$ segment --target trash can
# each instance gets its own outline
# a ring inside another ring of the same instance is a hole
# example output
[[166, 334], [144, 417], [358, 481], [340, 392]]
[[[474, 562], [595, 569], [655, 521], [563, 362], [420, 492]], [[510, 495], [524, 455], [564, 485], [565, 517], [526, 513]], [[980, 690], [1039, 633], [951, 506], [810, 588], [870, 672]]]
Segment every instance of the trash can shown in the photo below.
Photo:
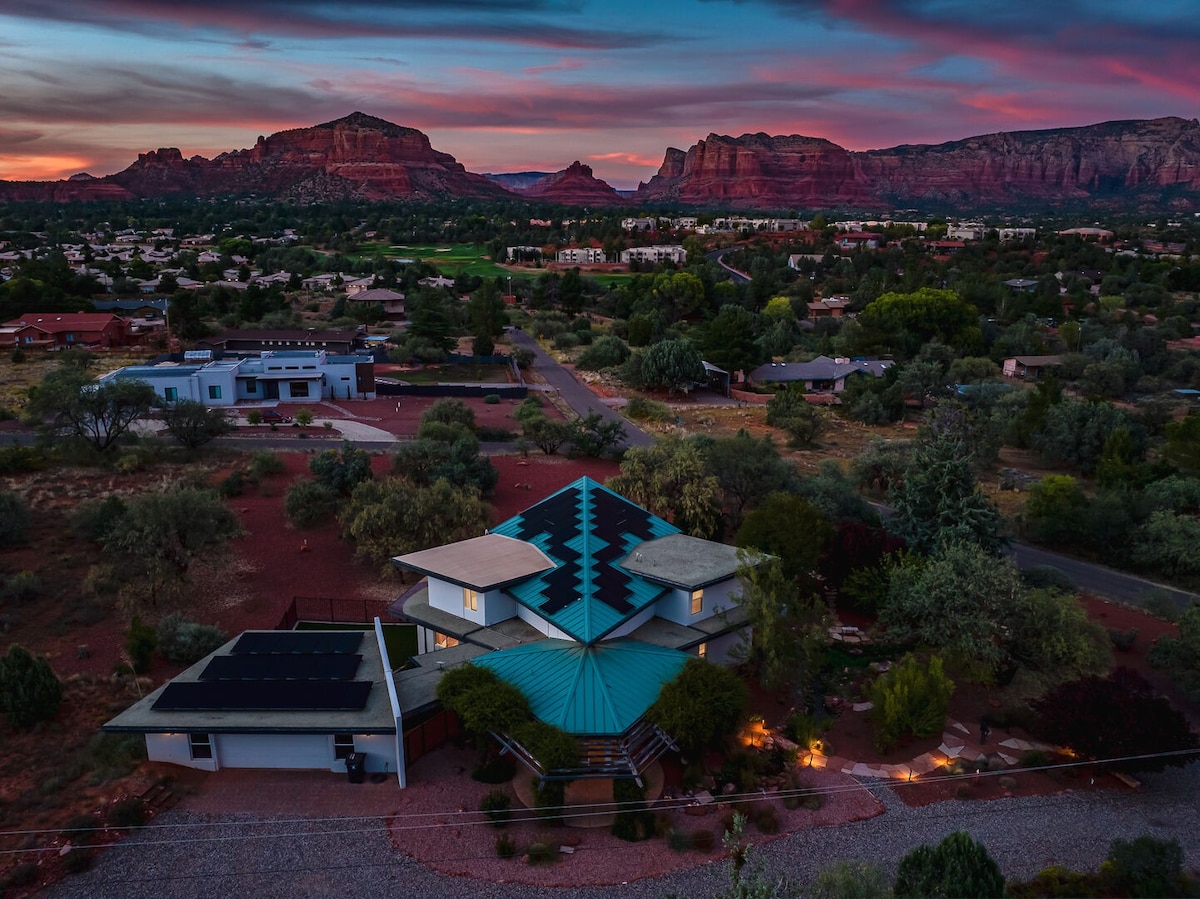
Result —
[[345, 763], [349, 782], [361, 784], [365, 782], [365, 773], [366, 753], [354, 752], [346, 756]]

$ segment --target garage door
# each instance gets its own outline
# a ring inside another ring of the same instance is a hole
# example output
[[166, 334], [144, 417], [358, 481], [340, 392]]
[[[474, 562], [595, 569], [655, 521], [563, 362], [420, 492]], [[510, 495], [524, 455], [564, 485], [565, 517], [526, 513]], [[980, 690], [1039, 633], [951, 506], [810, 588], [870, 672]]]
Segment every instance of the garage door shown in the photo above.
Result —
[[329, 735], [221, 734], [215, 735], [220, 767], [265, 768], [328, 769], [332, 763], [332, 743]]

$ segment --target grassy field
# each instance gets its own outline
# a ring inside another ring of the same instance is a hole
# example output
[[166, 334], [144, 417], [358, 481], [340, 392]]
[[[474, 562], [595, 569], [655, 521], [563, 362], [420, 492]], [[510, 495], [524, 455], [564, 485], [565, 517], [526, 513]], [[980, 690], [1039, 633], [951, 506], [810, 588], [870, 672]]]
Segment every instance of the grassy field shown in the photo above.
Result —
[[408, 370], [389, 375], [412, 384], [463, 383], [508, 383], [510, 371], [508, 365], [460, 365], [426, 366], [418, 370]]
[[[39, 351], [26, 352], [24, 362], [14, 363], [11, 359], [11, 354], [7, 352], [0, 356], [0, 407], [11, 413], [19, 413], [26, 403], [29, 387], [37, 385], [47, 373], [57, 367], [64, 359], [63, 353]], [[127, 365], [144, 363], [150, 356], [150, 352], [116, 351], [95, 352], [91, 370], [96, 376]]]

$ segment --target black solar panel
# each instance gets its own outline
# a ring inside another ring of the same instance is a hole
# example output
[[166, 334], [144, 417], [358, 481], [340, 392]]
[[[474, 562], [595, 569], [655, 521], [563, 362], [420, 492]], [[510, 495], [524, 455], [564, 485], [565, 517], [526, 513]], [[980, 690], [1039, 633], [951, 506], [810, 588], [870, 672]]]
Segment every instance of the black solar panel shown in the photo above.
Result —
[[243, 634], [230, 651], [234, 654], [294, 653], [299, 654], [324, 653], [356, 653], [365, 634], [360, 631], [273, 631], [269, 632], [248, 632]]
[[238, 655], [214, 656], [200, 675], [200, 681], [257, 680], [303, 680], [346, 681], [353, 679], [363, 658], [358, 654], [330, 653], [292, 654], [288, 655], [243, 653]]
[[152, 706], [153, 710], [172, 711], [319, 711], [362, 710], [373, 686], [370, 681], [250, 681], [236, 682], [207, 681], [169, 683]]

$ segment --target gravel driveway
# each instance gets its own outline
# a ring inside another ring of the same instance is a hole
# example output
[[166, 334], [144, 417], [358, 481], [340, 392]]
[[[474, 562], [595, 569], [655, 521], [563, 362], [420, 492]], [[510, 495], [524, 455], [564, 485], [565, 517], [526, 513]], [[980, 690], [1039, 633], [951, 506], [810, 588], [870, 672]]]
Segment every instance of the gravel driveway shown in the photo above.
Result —
[[[59, 897], [205, 897], [377, 897], [402, 895], [409, 899], [456, 897], [644, 897], [710, 897], [728, 885], [723, 862], [632, 883], [607, 887], [556, 889], [490, 883], [438, 874], [395, 851], [379, 819], [349, 819], [270, 826], [225, 818], [224, 825], [197, 827], [212, 818], [180, 809], [163, 814], [150, 826], [102, 855], [92, 870], [56, 886], [48, 895]], [[982, 802], [953, 801], [917, 808], [906, 807], [888, 786], [879, 786], [878, 795], [888, 811], [868, 821], [807, 830], [778, 839], [760, 851], [771, 871], [786, 871], [801, 882], [838, 859], [867, 859], [890, 868], [915, 845], [935, 842], [954, 830], [966, 830], [986, 845], [1007, 875], [1026, 879], [1050, 863], [1093, 871], [1104, 858], [1110, 840], [1147, 834], [1181, 841], [1189, 867], [1200, 865], [1200, 763], [1143, 778], [1145, 792], [1138, 794], [1118, 789]], [[492, 854], [491, 834], [480, 840], [479, 853]], [[638, 843], [621, 850], [637, 854]]]

